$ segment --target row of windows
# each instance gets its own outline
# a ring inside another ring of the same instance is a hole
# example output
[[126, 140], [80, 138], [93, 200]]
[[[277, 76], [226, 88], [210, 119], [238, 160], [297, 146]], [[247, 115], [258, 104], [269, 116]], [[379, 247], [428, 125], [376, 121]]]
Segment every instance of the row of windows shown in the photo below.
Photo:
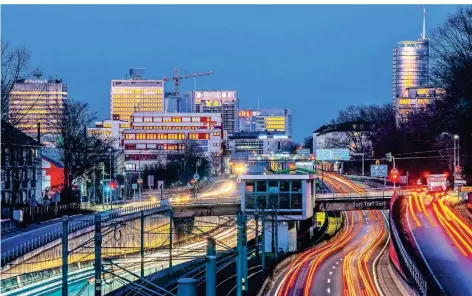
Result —
[[206, 129], [206, 127], [194, 126], [134, 126], [133, 129], [155, 130], [157, 129], [160, 130], [191, 130]]
[[184, 144], [126, 144], [125, 146], [125, 150], [183, 150], [184, 148]]
[[140, 88], [113, 88], [113, 94], [162, 94], [163, 92], [163, 88], [144, 88], [138, 89]]
[[150, 116], [148, 117], [144, 117], [136, 116], [138, 117], [133, 117], [133, 122], [211, 122], [211, 117], [169, 117], [161, 117], [163, 116], [155, 117]]
[[[399, 102], [400, 105], [406, 105], [415, 104], [415, 99], [400, 99]], [[429, 99], [417, 99], [417, 104], [429, 104]]]
[[[139, 133], [135, 134], [131, 133], [127, 133], [126, 135], [125, 133], [125, 139], [133, 140], [134, 139], [140, 140], [149, 139], [147, 140], [163, 139], [176, 140], [185, 139], [185, 134], [183, 133]], [[210, 137], [209, 133], [189, 133], [188, 136], [189, 139], [199, 140], [203, 140], [211, 138]], [[221, 134], [219, 133], [214, 133], [215, 136], [219, 136]]]
[[246, 192], [302, 192], [301, 184], [300, 180], [283, 181], [271, 180], [264, 180], [262, 181], [246, 181]]

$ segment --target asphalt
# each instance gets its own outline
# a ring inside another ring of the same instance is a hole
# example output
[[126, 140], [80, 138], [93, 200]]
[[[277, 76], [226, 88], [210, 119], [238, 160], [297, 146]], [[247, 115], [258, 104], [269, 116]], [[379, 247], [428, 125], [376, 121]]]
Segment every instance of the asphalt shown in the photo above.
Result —
[[470, 256], [466, 257], [457, 249], [436, 218], [431, 208], [425, 207], [436, 226], [431, 224], [423, 213], [415, 213], [421, 224], [420, 228], [414, 223], [410, 214], [407, 215], [410, 226], [419, 248], [423, 255], [431, 270], [443, 288], [447, 295], [459, 296], [460, 295], [472, 295], [472, 282], [471, 278], [472, 270], [472, 259]]

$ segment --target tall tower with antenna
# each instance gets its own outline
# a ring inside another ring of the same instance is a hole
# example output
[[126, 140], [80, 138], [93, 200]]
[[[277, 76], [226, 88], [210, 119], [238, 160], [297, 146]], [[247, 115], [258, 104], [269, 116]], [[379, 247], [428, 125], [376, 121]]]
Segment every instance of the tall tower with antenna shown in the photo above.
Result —
[[410, 111], [403, 108], [411, 101], [401, 99], [408, 97], [408, 89], [418, 87], [427, 87], [429, 84], [429, 39], [426, 38], [426, 10], [424, 5], [423, 7], [422, 18], [422, 31], [420, 37], [417, 41], [400, 41], [393, 51], [393, 98], [392, 103], [397, 119], [403, 116], [408, 116]]

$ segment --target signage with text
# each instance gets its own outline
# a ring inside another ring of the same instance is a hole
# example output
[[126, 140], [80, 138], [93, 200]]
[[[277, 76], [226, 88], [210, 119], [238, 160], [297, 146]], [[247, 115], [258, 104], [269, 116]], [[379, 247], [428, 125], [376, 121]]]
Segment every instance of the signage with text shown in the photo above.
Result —
[[336, 160], [349, 160], [349, 149], [340, 148], [338, 149], [316, 149], [316, 160], [321, 161], [325, 160], [329, 161]]

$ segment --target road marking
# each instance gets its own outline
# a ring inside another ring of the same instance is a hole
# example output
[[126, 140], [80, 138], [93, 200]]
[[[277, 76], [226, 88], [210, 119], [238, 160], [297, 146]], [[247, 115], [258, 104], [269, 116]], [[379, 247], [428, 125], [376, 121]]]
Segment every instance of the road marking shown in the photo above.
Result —
[[337, 267], [335, 266], [331, 267], [334, 269]]
[[332, 271], [330, 271], [329, 274], [332, 275]]
[[330, 278], [328, 278], [327, 281], [328, 285], [330, 282]]
[[331, 288], [327, 288], [327, 293], [329, 294], [331, 290], [329, 289]]
[[339, 264], [339, 261], [337, 261], [336, 264]]

